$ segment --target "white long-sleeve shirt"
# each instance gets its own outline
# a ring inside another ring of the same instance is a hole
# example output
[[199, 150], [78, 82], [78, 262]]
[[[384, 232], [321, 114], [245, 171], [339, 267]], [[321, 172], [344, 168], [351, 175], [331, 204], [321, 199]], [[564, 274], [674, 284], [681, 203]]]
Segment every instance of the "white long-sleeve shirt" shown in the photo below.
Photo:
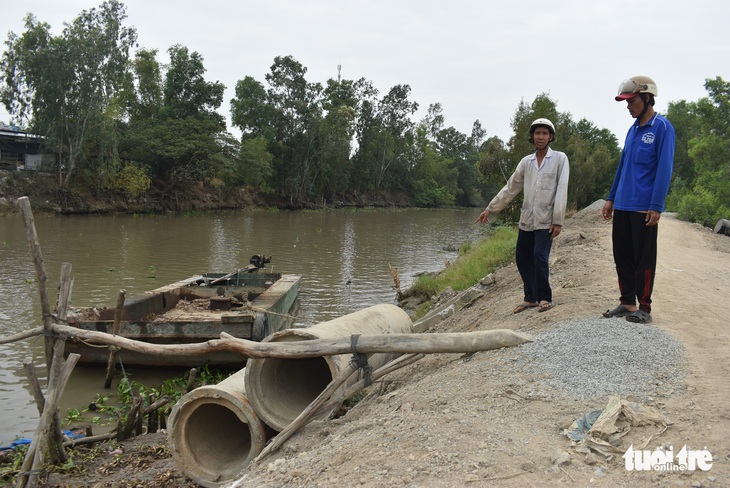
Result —
[[514, 172], [506, 184], [492, 200], [487, 207], [490, 213], [496, 213], [504, 209], [517, 194], [524, 189], [524, 195], [519, 224], [520, 229], [526, 231], [549, 229], [552, 224], [563, 226], [566, 212], [569, 172], [569, 162], [565, 152], [555, 151], [549, 148], [539, 168], [536, 153], [524, 157], [518, 164]]

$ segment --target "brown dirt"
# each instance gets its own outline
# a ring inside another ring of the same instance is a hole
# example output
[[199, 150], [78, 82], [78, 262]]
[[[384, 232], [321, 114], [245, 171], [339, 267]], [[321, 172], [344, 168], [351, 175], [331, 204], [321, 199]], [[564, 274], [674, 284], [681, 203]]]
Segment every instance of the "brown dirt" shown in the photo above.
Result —
[[[365, 487], [559, 486], [580, 487], [655, 486], [730, 487], [730, 326], [725, 305], [730, 287], [730, 239], [664, 214], [660, 223], [659, 252], [652, 327], [662, 329], [684, 345], [689, 372], [686, 378], [665, 393], [644, 403], [659, 410], [670, 424], [666, 432], [636, 429], [642, 435], [654, 434], [646, 449], [664, 445], [710, 450], [714, 457], [712, 470], [676, 472], [627, 472], [621, 457], [607, 458], [573, 449], [561, 431], [582, 414], [605, 406], [607, 398], [575, 400], [549, 392], [540, 372], [514, 366], [515, 348], [483, 352], [472, 355], [434, 354], [372, 386], [370, 394], [345, 415], [337, 420], [312, 422], [261, 463], [251, 466], [239, 486], [337, 487], [358, 485]], [[611, 255], [610, 223], [601, 221], [599, 210], [586, 210], [572, 217], [553, 248], [552, 279], [555, 308], [542, 314], [532, 310], [514, 316], [511, 311], [521, 298], [521, 283], [513, 264], [495, 271], [495, 282], [480, 299], [434, 327], [430, 332], [451, 332], [508, 328], [533, 336], [580, 317], [596, 316], [617, 303], [618, 293]], [[165, 436], [159, 433], [122, 443], [123, 454], [100, 456], [85, 464], [85, 477], [52, 475], [47, 486], [192, 486], [165, 451]]]

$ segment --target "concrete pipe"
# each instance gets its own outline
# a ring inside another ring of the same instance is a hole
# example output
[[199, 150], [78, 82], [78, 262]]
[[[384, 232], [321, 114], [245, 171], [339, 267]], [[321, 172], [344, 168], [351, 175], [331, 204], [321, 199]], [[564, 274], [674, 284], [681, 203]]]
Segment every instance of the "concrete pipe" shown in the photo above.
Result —
[[245, 395], [245, 367], [217, 385], [207, 385], [194, 390], [183, 396], [174, 406], [168, 421], [168, 443], [174, 458], [186, 475], [201, 485], [207, 487], [217, 487], [235, 480], [262, 450], [265, 443], [264, 426], [255, 413]]
[[[262, 421], [274, 430], [280, 432], [288, 425], [348, 366], [352, 354], [339, 355], [305, 359], [254, 358], [248, 360], [246, 370], [246, 384], [247, 394], [252, 406]], [[303, 329], [287, 329], [268, 336], [263, 342], [288, 342], [349, 337], [353, 335], [403, 334], [412, 332], [412, 322], [407, 313], [395, 305], [381, 304]], [[378, 353], [368, 356], [368, 363], [375, 370], [395, 358], [393, 354]], [[357, 381], [358, 375], [354, 374], [342, 389]]]

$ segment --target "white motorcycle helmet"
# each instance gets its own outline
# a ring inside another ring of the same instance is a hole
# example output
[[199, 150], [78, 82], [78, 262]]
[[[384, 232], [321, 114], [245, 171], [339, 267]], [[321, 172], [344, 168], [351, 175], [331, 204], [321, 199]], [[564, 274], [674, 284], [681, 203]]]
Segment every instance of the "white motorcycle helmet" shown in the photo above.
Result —
[[538, 118], [533, 121], [530, 127], [529, 134], [530, 135], [529, 140], [530, 143], [534, 143], [533, 136], [535, 130], [539, 127], [543, 127], [547, 128], [551, 135], [550, 143], [555, 140], [555, 128], [553, 123], [549, 119], [545, 118]]

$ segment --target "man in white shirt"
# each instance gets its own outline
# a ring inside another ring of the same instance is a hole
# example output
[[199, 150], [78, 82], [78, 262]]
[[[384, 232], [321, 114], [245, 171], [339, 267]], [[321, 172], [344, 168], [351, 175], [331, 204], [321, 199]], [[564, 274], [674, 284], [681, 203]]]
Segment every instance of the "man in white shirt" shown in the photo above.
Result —
[[503, 210], [520, 191], [524, 191], [516, 250], [516, 263], [524, 285], [524, 301], [512, 311], [516, 313], [537, 307], [540, 312], [549, 310], [553, 307], [552, 292], [549, 281], [549, 256], [553, 239], [560, 234], [565, 218], [569, 173], [569, 162], [565, 153], [551, 149], [548, 145], [555, 139], [555, 128], [552, 122], [545, 118], [538, 118], [530, 126], [530, 142], [535, 145], [536, 151], [521, 160], [506, 184], [475, 221], [487, 224], [489, 215]]

